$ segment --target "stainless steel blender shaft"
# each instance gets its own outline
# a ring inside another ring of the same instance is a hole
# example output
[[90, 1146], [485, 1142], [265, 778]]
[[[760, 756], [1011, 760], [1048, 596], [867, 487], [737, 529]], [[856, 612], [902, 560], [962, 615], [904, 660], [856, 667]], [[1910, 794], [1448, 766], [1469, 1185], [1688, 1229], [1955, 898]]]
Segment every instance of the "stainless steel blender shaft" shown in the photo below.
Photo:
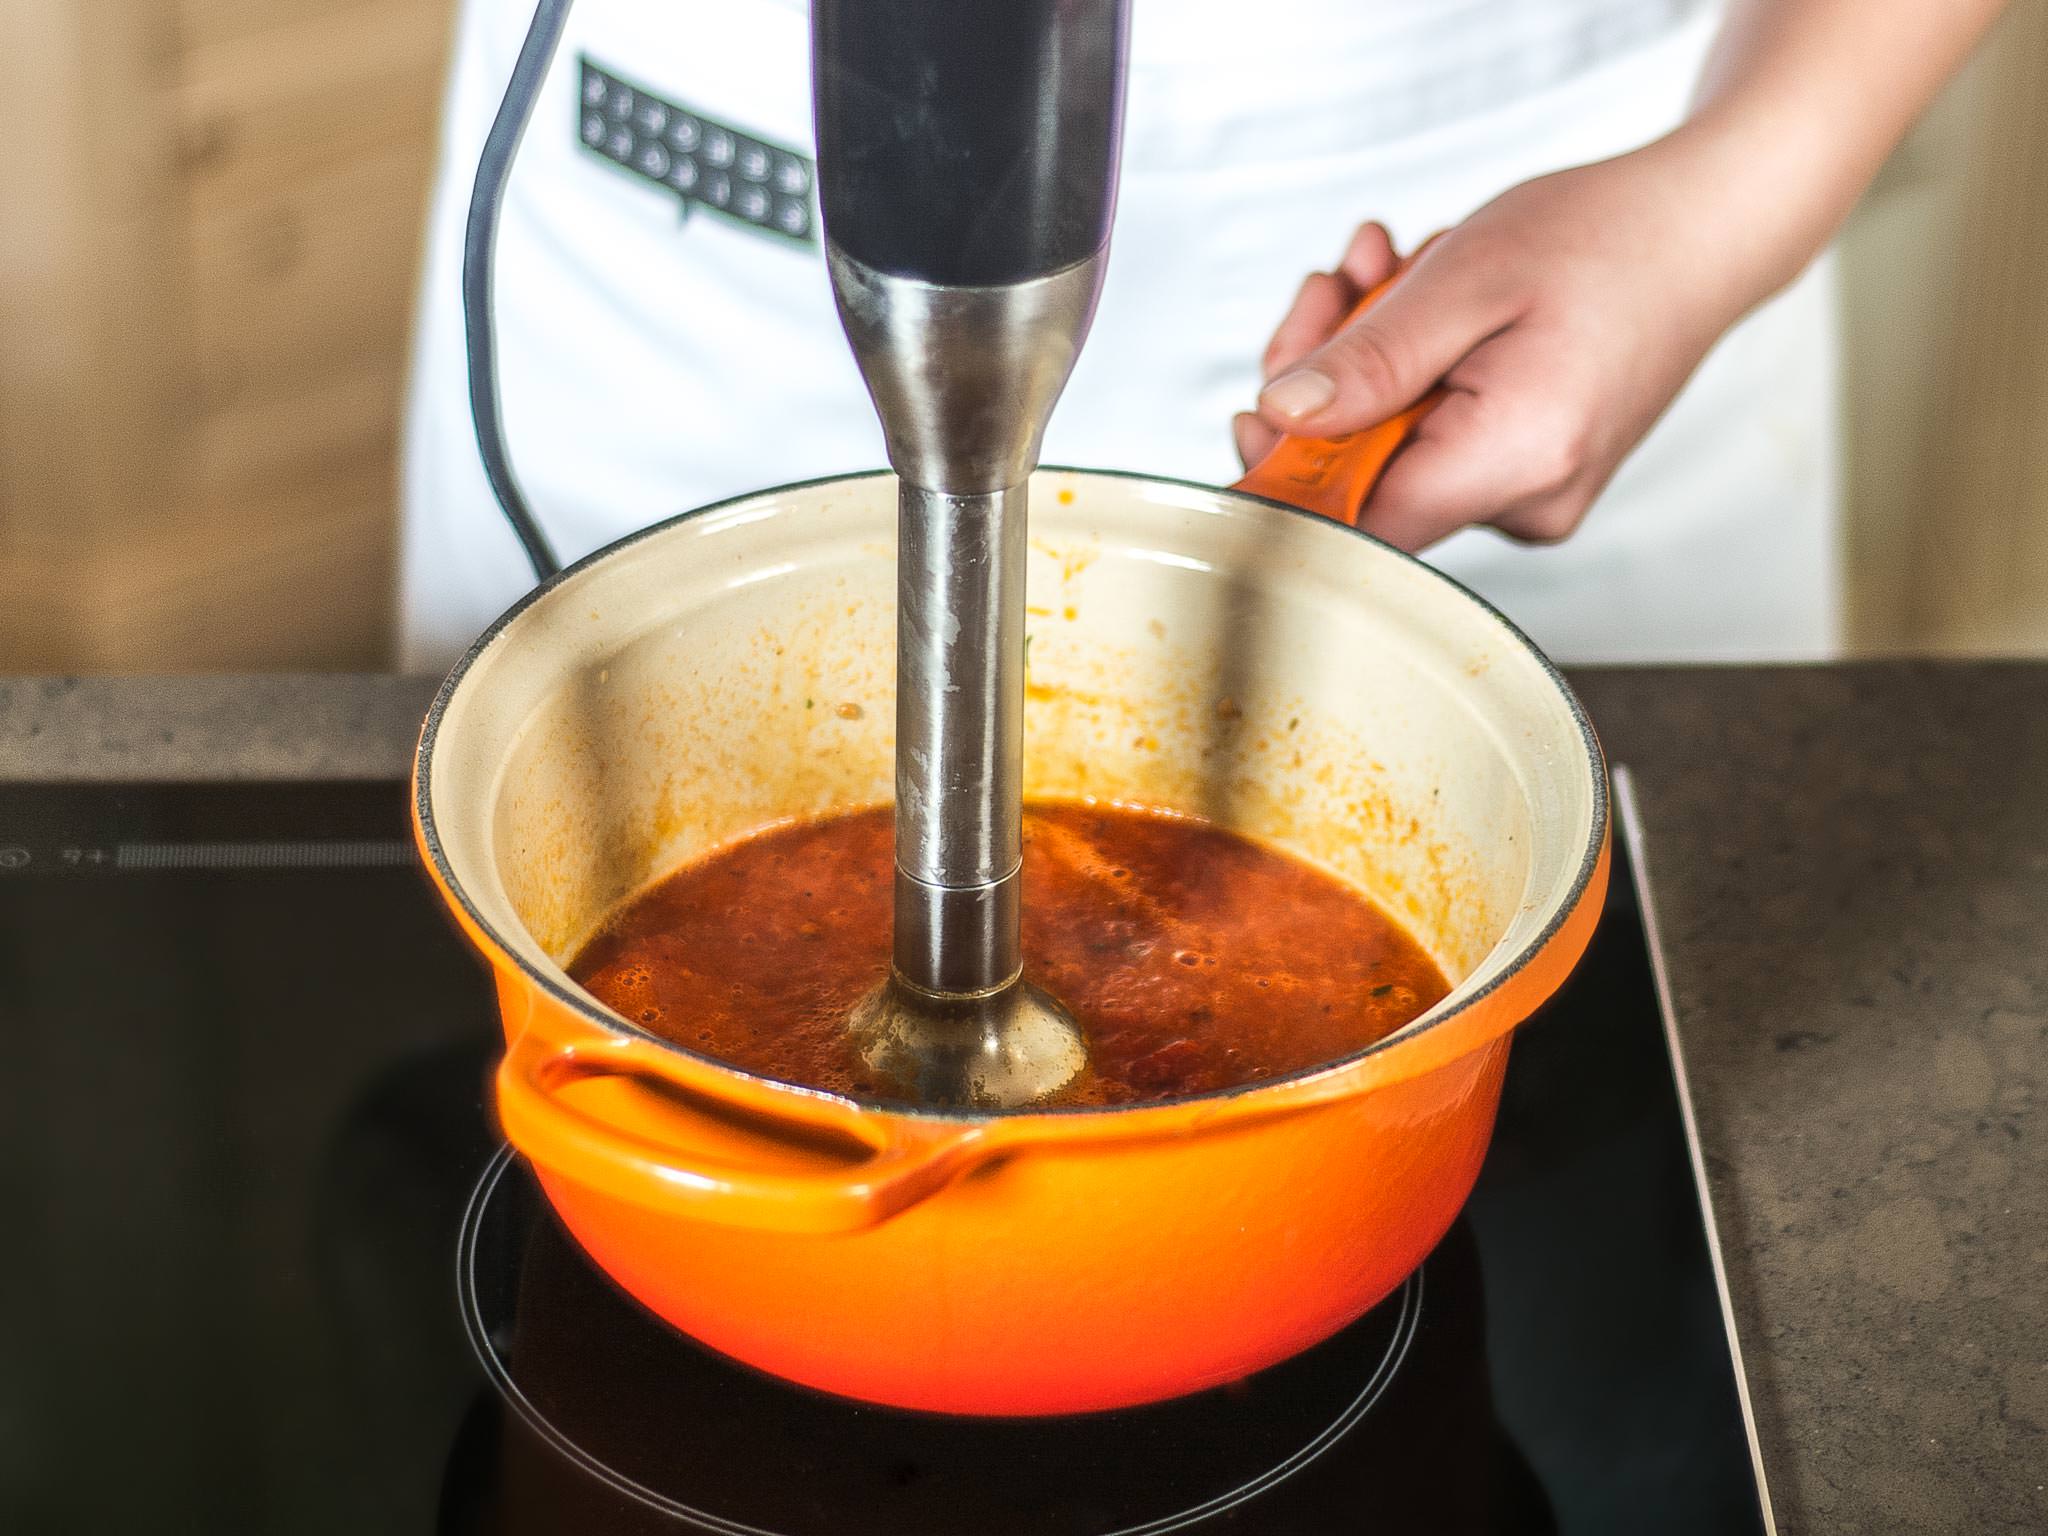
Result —
[[1114, 201], [1127, 46], [1127, 0], [816, 0], [812, 12], [821, 201], [830, 274], [842, 321], [876, 407], [899, 482], [896, 824], [892, 976], [848, 1021], [863, 1058], [879, 1078], [924, 1103], [1005, 1107], [1042, 1100], [1084, 1069], [1087, 1054], [1074, 1020], [1021, 977], [1022, 762], [1028, 485], [1049, 416], [1075, 361], [1099, 292]]
[[1027, 513], [1024, 485], [977, 496], [950, 496], [904, 482], [899, 490], [895, 854], [893, 960], [897, 974], [919, 989], [940, 994], [976, 994], [1005, 986], [1021, 973], [1020, 924], [1024, 577]]
[[1019, 974], [1024, 600], [1029, 484], [1047, 419], [1079, 351], [1100, 285], [1100, 252], [1044, 278], [998, 286], [941, 285], [879, 273], [834, 248], [827, 252], [846, 330], [876, 402], [899, 480], [895, 935], [892, 954], [901, 979], [927, 992], [958, 995], [994, 991]]

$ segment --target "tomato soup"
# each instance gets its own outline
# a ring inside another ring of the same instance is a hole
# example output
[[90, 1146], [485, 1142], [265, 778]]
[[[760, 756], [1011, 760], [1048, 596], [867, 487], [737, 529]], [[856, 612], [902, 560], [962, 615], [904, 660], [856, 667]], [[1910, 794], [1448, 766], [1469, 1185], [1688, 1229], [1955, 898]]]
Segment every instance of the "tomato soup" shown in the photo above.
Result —
[[[1137, 808], [1037, 801], [1025, 807], [1022, 941], [1027, 976], [1069, 1008], [1086, 1037], [1090, 1066], [1050, 1103], [1117, 1106], [1237, 1087], [1332, 1061], [1380, 1039], [1440, 1001], [1449, 985], [1428, 954], [1363, 893], [1307, 863], [1200, 820]], [[624, 902], [570, 966], [573, 977], [608, 1006], [653, 1033], [756, 1074], [864, 1097], [892, 1097], [866, 1069], [845, 1028], [850, 1009], [885, 977], [889, 964], [893, 828], [886, 806], [770, 828], [683, 867]]]

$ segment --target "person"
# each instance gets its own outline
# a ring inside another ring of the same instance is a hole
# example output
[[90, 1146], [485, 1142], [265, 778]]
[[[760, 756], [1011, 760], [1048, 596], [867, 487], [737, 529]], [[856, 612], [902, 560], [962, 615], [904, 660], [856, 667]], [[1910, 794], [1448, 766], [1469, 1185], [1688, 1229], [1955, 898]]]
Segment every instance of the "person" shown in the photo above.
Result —
[[[1283, 429], [1331, 436], [1380, 421], [1441, 383], [1446, 392], [1369, 498], [1361, 526], [1427, 558], [1493, 601], [1560, 660], [1819, 658], [1837, 649], [1840, 610], [1834, 265], [1823, 250], [1882, 160], [2001, 8], [1999, 0], [1876, 6], [1865, 0], [1408, 0], [1136, 0], [1118, 212], [1104, 292], [1090, 338], [1045, 438], [1044, 461], [1227, 483]], [[808, 16], [804, 0], [577, 0], [510, 179], [497, 249], [499, 364], [507, 434], [522, 482], [557, 550], [571, 559], [675, 512], [766, 486], [882, 465], [881, 437], [832, 307], [811, 186]], [[451, 74], [418, 321], [402, 480], [401, 662], [412, 669], [444, 668], [533, 578], [486, 485], [469, 416], [459, 290], [463, 222], [478, 154], [528, 22], [529, 0], [465, 0]], [[1340, 324], [1355, 298], [1433, 231], [1444, 232], [1366, 318]]]

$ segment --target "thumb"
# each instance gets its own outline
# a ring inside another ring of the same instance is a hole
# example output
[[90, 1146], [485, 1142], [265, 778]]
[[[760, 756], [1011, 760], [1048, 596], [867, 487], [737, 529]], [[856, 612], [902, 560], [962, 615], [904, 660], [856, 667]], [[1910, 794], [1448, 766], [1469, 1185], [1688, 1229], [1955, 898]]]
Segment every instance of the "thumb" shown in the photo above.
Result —
[[1432, 245], [1382, 299], [1266, 386], [1259, 398], [1259, 416], [1275, 430], [1299, 435], [1334, 437], [1376, 426], [1421, 398], [1470, 350], [1514, 318], [1512, 291], [1484, 263], [1462, 253], [1455, 230]]

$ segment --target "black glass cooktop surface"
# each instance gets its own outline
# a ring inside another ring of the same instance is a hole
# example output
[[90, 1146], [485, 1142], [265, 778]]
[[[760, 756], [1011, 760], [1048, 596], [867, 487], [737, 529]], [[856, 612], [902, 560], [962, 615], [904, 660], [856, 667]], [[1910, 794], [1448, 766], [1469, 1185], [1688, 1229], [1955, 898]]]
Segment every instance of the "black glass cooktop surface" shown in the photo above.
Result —
[[0, 1530], [569, 1531], [1097, 1536], [1217, 1531], [1302, 1536], [1342, 1531], [1739, 1533], [1768, 1527], [1627, 850], [1593, 951], [1547, 1013], [1518, 1035], [1492, 1152], [1465, 1215], [1408, 1285], [1334, 1340], [1236, 1386], [1126, 1413], [1043, 1421], [972, 1421], [893, 1413], [792, 1388], [698, 1349], [617, 1293], [555, 1224], [527, 1171], [495, 1137], [484, 1098], [496, 1028], [489, 984], [412, 865], [401, 785], [0, 786], [0, 1150], [14, 1242], [0, 1273]]

